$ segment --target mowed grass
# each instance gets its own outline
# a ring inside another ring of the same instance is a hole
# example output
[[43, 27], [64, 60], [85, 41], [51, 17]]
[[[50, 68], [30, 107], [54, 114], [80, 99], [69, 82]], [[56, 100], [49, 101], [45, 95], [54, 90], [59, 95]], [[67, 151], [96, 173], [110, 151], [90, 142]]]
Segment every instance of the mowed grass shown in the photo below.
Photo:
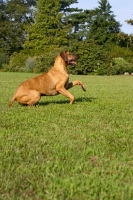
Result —
[[37, 74], [19, 73], [7, 73], [1, 72], [0, 75], [0, 160], [0, 200], [98, 200], [133, 200], [133, 76], [70, 76], [70, 80], [79, 79], [85, 83], [87, 89], [84, 93], [78, 85], [69, 90], [75, 97], [75, 103], [69, 106], [69, 100], [65, 97], [61, 95], [50, 97], [42, 97], [39, 103], [35, 106], [30, 107], [22, 106], [15, 102], [11, 108], [8, 107], [9, 100], [11, 99], [18, 85], [25, 80]]

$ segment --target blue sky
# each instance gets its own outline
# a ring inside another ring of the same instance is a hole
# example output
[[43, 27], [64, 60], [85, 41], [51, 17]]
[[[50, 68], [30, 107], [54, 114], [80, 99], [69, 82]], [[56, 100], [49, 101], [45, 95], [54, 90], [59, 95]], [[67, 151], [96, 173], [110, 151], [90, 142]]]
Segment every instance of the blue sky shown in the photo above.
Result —
[[[122, 25], [121, 30], [122, 32], [130, 34], [132, 33], [133, 35], [133, 26], [130, 25], [125, 22], [125, 20], [129, 19], [133, 19], [133, 0], [108, 0], [108, 1], [112, 7], [111, 10], [116, 17], [114, 18]], [[78, 0], [79, 3], [77, 4], [73, 4], [73, 7], [76, 7], [84, 9], [91, 9], [95, 8], [99, 6], [98, 0]]]

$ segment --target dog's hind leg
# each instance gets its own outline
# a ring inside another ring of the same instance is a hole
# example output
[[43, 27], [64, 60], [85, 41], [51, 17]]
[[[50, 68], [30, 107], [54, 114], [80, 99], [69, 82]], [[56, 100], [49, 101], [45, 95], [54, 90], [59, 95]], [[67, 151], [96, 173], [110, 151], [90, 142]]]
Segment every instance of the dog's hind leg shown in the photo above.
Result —
[[20, 95], [16, 98], [16, 102], [17, 101], [22, 104], [28, 104], [26, 105], [30, 106], [35, 104], [40, 100], [41, 96], [39, 92], [35, 90], [29, 90], [31, 91], [27, 91], [20, 96]]
[[27, 103], [28, 106], [31, 106], [35, 104], [40, 100], [41, 96], [39, 92], [35, 90], [31, 90], [30, 93], [29, 97], [30, 99]]

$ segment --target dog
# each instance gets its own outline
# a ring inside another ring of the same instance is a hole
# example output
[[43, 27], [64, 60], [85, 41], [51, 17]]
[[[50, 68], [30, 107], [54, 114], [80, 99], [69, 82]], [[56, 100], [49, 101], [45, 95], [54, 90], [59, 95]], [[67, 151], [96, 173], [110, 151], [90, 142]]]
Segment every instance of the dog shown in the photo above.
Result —
[[56, 95], [61, 94], [69, 98], [71, 105], [74, 101], [74, 96], [67, 90], [69, 89], [76, 85], [80, 85], [83, 90], [83, 91], [87, 91], [85, 86], [81, 81], [77, 80], [73, 81], [74, 82], [69, 82], [69, 76], [67, 70], [67, 65], [74, 65], [75, 67], [77, 61], [79, 57], [78, 55], [74, 55], [67, 51], [66, 51], [59, 53], [55, 60], [54, 66], [47, 72], [33, 78], [27, 80], [21, 84], [20, 84], [15, 93], [12, 99], [9, 104], [10, 108], [15, 100], [21, 104], [31, 106], [35, 104], [40, 100], [41, 96], [52, 96]]

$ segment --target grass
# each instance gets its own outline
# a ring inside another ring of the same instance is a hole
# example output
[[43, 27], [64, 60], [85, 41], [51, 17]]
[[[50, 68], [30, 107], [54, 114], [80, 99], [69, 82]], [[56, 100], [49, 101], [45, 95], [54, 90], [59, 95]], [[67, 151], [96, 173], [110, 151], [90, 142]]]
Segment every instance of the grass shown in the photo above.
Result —
[[133, 200], [133, 76], [70, 76], [71, 80], [79, 79], [84, 82], [87, 88], [85, 93], [77, 86], [70, 90], [75, 97], [75, 103], [69, 106], [69, 100], [61, 95], [53, 97], [42, 97], [37, 106], [29, 107], [22, 106], [15, 102], [11, 108], [7, 107], [10, 100], [18, 85], [29, 77], [35, 76], [35, 74], [15, 73], [6, 73], [2, 72], [0, 75], [0, 150], [0, 200], [57, 200]]

